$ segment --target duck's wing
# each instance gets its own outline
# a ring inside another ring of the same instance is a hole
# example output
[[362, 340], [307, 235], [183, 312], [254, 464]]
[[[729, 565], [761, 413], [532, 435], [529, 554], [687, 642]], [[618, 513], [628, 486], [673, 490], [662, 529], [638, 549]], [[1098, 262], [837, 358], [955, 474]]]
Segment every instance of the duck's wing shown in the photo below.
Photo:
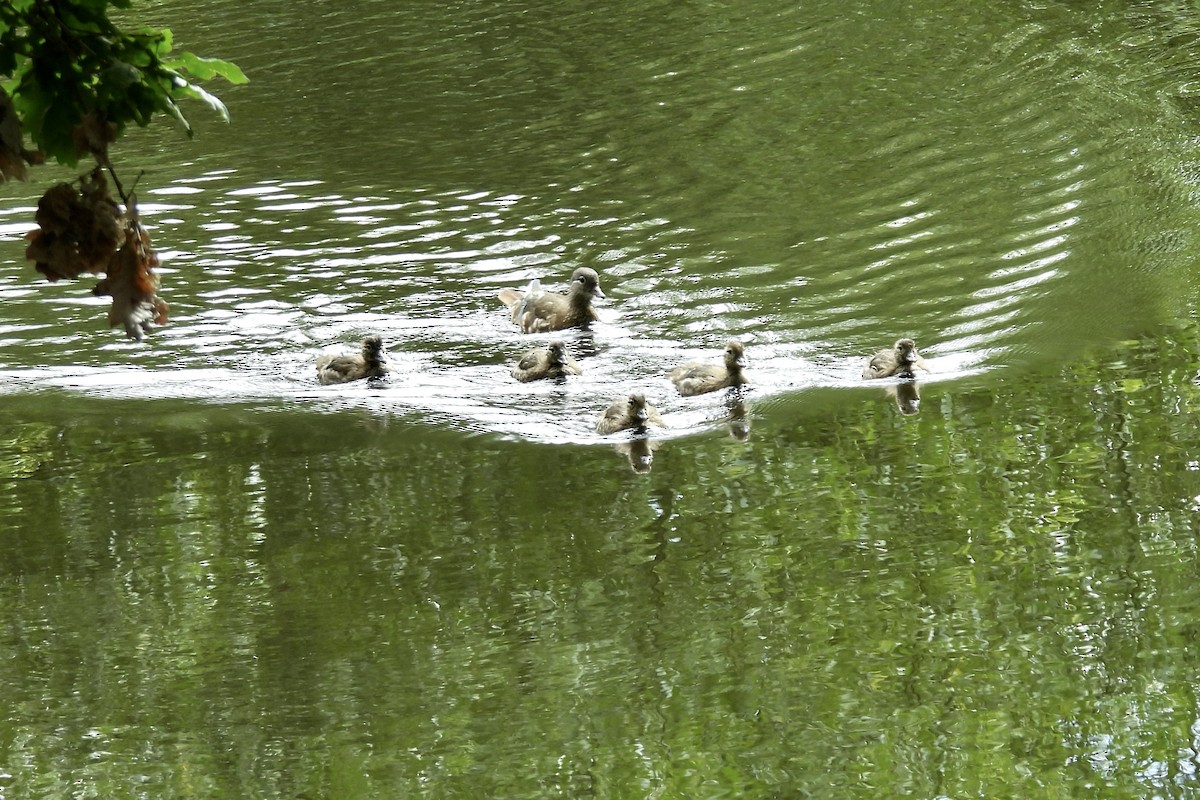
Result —
[[514, 314], [523, 317], [530, 304], [536, 302], [538, 298], [544, 294], [538, 279], [534, 277], [530, 282], [523, 293], [518, 307], [514, 310]]
[[561, 329], [567, 326], [570, 316], [570, 304], [566, 297], [557, 293], [541, 291], [535, 297], [526, 297], [520, 307], [520, 314], [514, 308], [514, 318], [525, 333], [542, 333]]
[[498, 291], [498, 299], [512, 310], [514, 323], [518, 321], [525, 313], [528, 304], [544, 293], [539, 280], [535, 278], [531, 280], [525, 289], [503, 288]]
[[675, 368], [671, 373], [671, 379], [676, 382], [685, 380], [720, 378], [724, 373], [724, 368], [720, 365], [697, 362], [690, 362]]
[[503, 288], [498, 291], [498, 297], [501, 302], [509, 308], [513, 309], [521, 303], [524, 293], [522, 290], [510, 288]]
[[868, 379], [886, 377], [892, 374], [895, 370], [896, 365], [893, 351], [889, 350], [885, 350], [879, 352], [870, 358], [862, 374], [863, 379]]
[[615, 432], [621, 429], [623, 418], [626, 416], [627, 408], [625, 403], [621, 401], [616, 401], [609, 406], [601, 415], [597, 424], [597, 431], [601, 434], [607, 434]]
[[538, 367], [543, 363], [544, 355], [543, 351], [539, 349], [529, 351], [523, 355], [517, 363], [516, 368], [522, 371], [529, 371]]
[[352, 356], [324, 356], [317, 359], [316, 363], [319, 381], [323, 384], [345, 383], [363, 377], [363, 364], [359, 358]]

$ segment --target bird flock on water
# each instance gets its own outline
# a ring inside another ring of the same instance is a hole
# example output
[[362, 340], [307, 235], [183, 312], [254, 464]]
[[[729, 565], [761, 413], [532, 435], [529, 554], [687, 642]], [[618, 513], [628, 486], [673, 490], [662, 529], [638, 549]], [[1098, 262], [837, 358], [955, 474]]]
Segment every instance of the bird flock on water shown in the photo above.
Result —
[[[584, 266], [575, 270], [565, 293], [544, 290], [536, 278], [524, 288], [502, 288], [497, 297], [510, 311], [512, 322], [524, 333], [540, 334], [589, 325], [598, 319], [592, 300], [605, 297], [595, 270]], [[745, 348], [738, 339], [729, 339], [718, 362], [688, 362], [671, 369], [669, 376], [680, 395], [687, 397], [749, 386]], [[861, 375], [865, 379], [896, 378], [900, 380], [895, 392], [901, 412], [914, 413], [919, 400], [914, 383], [916, 369], [929, 370], [911, 338], [902, 338], [870, 357]], [[389, 372], [382, 337], [374, 333], [365, 337], [358, 354], [320, 356], [316, 363], [318, 381], [323, 384], [337, 384], [386, 376]], [[516, 381], [561, 380], [583, 373], [581, 366], [568, 354], [564, 341], [556, 340], [523, 353], [510, 370]], [[636, 392], [612, 402], [600, 415], [595, 427], [598, 434], [606, 435], [628, 430], [645, 435], [649, 426], [666, 427], [664, 420], [642, 392]]]

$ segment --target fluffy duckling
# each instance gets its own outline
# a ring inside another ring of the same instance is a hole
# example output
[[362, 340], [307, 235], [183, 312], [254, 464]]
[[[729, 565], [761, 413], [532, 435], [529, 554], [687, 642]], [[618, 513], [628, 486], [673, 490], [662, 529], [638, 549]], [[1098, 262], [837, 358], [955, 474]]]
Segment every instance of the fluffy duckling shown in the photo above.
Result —
[[500, 289], [498, 298], [511, 310], [513, 322], [525, 333], [539, 333], [586, 325], [599, 318], [592, 306], [592, 298], [605, 298], [604, 294], [600, 287], [598, 275], [593, 269], [582, 267], [575, 270], [566, 294], [543, 291], [537, 279], [533, 280], [525, 290], [509, 288]]
[[740, 386], [749, 382], [742, 369], [746, 366], [743, 346], [736, 338], [728, 341], [724, 350], [724, 364], [712, 364], [697, 362], [687, 363], [674, 369], [669, 375], [681, 395], [692, 396], [715, 391], [723, 388]]
[[536, 348], [525, 353], [512, 369], [512, 375], [517, 381], [526, 382], [548, 378], [561, 378], [567, 375], [582, 375], [582, 370], [576, 362], [568, 356], [563, 341], [555, 341], [542, 348]]
[[925, 362], [918, 353], [914, 341], [908, 337], [897, 340], [892, 349], [882, 350], [870, 358], [863, 372], [863, 379], [891, 377], [910, 379], [914, 378], [914, 367], [929, 371]]
[[390, 371], [384, 361], [382, 336], [373, 334], [363, 338], [361, 353], [357, 355], [319, 356], [316, 362], [317, 376], [322, 385], [346, 383], [365, 378], [381, 378]]
[[647, 402], [643, 394], [634, 392], [629, 397], [615, 400], [598, 419], [596, 429], [599, 434], [605, 435], [628, 429], [631, 430], [644, 431], [647, 425], [666, 427], [665, 423], [654, 407]]

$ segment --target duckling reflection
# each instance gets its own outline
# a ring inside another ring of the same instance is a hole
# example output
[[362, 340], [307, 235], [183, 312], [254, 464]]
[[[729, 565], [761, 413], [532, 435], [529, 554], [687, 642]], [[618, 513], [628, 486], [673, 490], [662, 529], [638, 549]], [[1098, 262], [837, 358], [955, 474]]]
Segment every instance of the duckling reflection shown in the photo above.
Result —
[[356, 355], [320, 356], [315, 363], [319, 382], [324, 385], [346, 383], [366, 378], [371, 380], [383, 378], [390, 371], [385, 362], [382, 337], [373, 333], [362, 340], [361, 352]]
[[917, 351], [914, 339], [902, 338], [896, 341], [892, 349], [881, 350], [870, 358], [862, 374], [863, 379], [892, 377], [912, 379], [916, 368], [929, 371], [927, 364]]
[[746, 404], [740, 396], [731, 396], [726, 402], [728, 413], [727, 417], [731, 437], [737, 441], [742, 442], [749, 441], [751, 425]]
[[914, 381], [906, 381], [887, 388], [886, 393], [895, 400], [898, 409], [902, 415], [915, 415], [919, 413], [920, 407], [920, 395], [918, 383]]
[[639, 474], [646, 474], [651, 471], [653, 463], [653, 452], [659, 447], [659, 442], [643, 436], [615, 445], [613, 449], [627, 457], [632, 471]]

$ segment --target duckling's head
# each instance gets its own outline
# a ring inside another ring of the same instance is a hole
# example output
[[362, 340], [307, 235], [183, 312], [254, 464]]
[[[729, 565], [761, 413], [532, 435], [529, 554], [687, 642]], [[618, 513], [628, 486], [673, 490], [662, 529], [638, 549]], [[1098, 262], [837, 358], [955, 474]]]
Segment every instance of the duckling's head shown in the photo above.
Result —
[[649, 413], [644, 395], [641, 393], [634, 393], [629, 396], [628, 404], [631, 417], [640, 423], [644, 423], [648, 419]]
[[744, 347], [740, 341], [736, 339], [732, 339], [727, 342], [724, 352], [725, 367], [731, 371], [746, 367], [747, 363], [744, 353]]
[[567, 357], [564, 342], [559, 339], [550, 343], [547, 348], [550, 362], [556, 365], [563, 365]]
[[362, 342], [362, 354], [365, 359], [370, 360], [379, 360], [381, 356], [383, 348], [383, 340], [381, 336], [377, 334], [372, 334], [365, 337]]
[[918, 360], [918, 356], [914, 340], [907, 338], [900, 338], [895, 344], [896, 357], [899, 362], [914, 363]]
[[580, 267], [575, 270], [572, 276], [570, 289], [572, 293], [578, 293], [589, 297], [606, 298], [600, 287], [598, 275], [595, 270], [585, 267]]

